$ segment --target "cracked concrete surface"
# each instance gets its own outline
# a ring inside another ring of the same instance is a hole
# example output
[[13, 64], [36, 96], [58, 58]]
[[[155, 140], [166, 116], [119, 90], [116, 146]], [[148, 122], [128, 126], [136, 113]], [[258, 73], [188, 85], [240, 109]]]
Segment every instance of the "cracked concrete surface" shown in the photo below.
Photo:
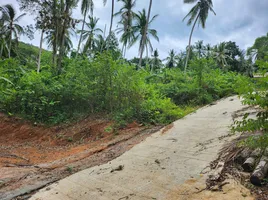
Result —
[[216, 159], [218, 152], [224, 143], [233, 137], [221, 137], [229, 134], [229, 127], [232, 123], [232, 113], [243, 108], [243, 107], [238, 97], [231, 97], [217, 102], [214, 106], [207, 106], [198, 110], [194, 113], [174, 122], [174, 126], [165, 132], [162, 130], [149, 137], [144, 141], [114, 160], [106, 164], [90, 168], [70, 176], [41, 190], [29, 199], [32, 200], [127, 200], [143, 200], [151, 199], [164, 200], [169, 198], [168, 195], [177, 187], [188, 179], [201, 177], [202, 171], [208, 167], [210, 162]]

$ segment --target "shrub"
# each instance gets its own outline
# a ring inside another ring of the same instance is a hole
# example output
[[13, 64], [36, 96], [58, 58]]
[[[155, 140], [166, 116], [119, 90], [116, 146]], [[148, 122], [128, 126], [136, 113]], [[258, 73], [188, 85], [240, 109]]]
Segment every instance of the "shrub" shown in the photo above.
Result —
[[[258, 80], [250, 81], [245, 78], [240, 80], [239, 84], [237, 88], [238, 91], [243, 98], [243, 103], [252, 106], [256, 106], [261, 110], [257, 113], [256, 118], [249, 118], [247, 113], [243, 118], [242, 121], [236, 121], [232, 129], [234, 133], [235, 132], [252, 133], [260, 132], [262, 134], [251, 136], [241, 144], [254, 148], [261, 148], [265, 149], [268, 145], [268, 94], [267, 90], [268, 86], [268, 76], [261, 78], [256, 79]], [[259, 69], [263, 75], [268, 72], [268, 57], [264, 58], [264, 59], [257, 62]]]

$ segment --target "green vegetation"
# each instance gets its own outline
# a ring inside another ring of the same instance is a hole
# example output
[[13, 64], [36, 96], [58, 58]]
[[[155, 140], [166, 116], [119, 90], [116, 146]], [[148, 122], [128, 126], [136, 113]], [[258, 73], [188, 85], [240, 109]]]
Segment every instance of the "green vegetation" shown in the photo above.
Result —
[[[166, 124], [184, 116], [199, 107], [226, 96], [235, 94], [238, 83], [248, 79], [243, 75], [252, 76], [254, 67], [263, 65], [254, 63], [234, 42], [223, 42], [217, 45], [204, 45], [202, 40], [193, 45], [189, 45], [185, 50], [177, 54], [175, 50], [170, 50], [168, 57], [162, 61], [158, 52], [151, 43], [151, 38], [159, 40], [157, 30], [152, 28], [158, 15], [150, 16], [153, 0], [149, 0], [149, 9], [136, 12], [132, 11], [136, 4], [136, 0], [128, 0], [112, 1], [111, 22], [108, 36], [98, 26], [99, 18], [93, 16], [94, 2], [90, 0], [83, 0], [81, 6], [82, 19], [74, 19], [71, 14], [76, 7], [78, 0], [53, 0], [49, 1], [29, 0], [18, 0], [21, 9], [33, 15], [36, 19], [35, 29], [41, 31], [40, 47], [38, 48], [18, 41], [18, 34], [25, 34], [31, 37], [31, 28], [20, 27], [16, 24], [24, 15], [17, 16], [13, 7], [9, 5], [1, 5], [0, 34], [1, 57], [0, 62], [0, 111], [10, 115], [17, 115], [35, 122], [50, 124], [56, 124], [80, 119], [90, 115], [101, 114], [117, 122], [118, 128], [134, 120], [144, 124]], [[208, 16], [208, 11], [212, 11], [212, 1], [205, 0], [199, 1], [183, 1], [186, 3], [198, 2], [187, 16], [189, 25], [195, 19], [192, 31], [197, 21], [204, 27]], [[124, 59], [126, 50], [132, 47], [137, 41], [139, 45], [138, 51], [140, 58]], [[73, 49], [72, 35], [76, 34], [80, 37], [77, 49]], [[114, 7], [116, 3], [121, 3], [123, 8], [114, 14]], [[113, 25], [115, 17], [119, 17], [118, 28], [113, 32]], [[48, 45], [50, 51], [43, 50], [41, 45], [45, 41]], [[7, 27], [12, 24], [11, 32]], [[81, 23], [81, 29], [76, 26]], [[142, 58], [145, 50], [146, 57]], [[249, 52], [254, 52], [250, 48]]]
[[192, 71], [186, 76], [182, 73], [180, 69], [162, 69], [162, 71], [156, 74], [149, 71], [142, 70], [136, 71], [135, 65], [126, 62], [122, 60], [114, 60], [111, 54], [107, 52], [100, 55], [91, 60], [84, 58], [75, 59], [67, 58], [64, 61], [64, 72], [59, 75], [53, 74], [53, 70], [50, 66], [42, 67], [42, 71], [39, 74], [26, 65], [21, 65], [17, 59], [7, 59], [0, 61], [0, 71], [2, 76], [10, 80], [13, 84], [3, 81], [1, 83], [1, 90], [0, 107], [3, 112], [8, 113], [17, 114], [34, 121], [49, 123], [58, 123], [79, 118], [86, 116], [90, 113], [100, 113], [108, 114], [119, 122], [123, 121], [128, 122], [135, 120], [145, 123], [159, 123], [163, 124], [171, 122], [179, 118], [192, 111], [194, 107], [205, 104], [220, 98], [234, 93], [234, 86], [240, 77], [232, 72], [224, 72], [219, 69], [212, 69], [216, 64], [211, 60], [201, 59], [191, 63]]
[[236, 121], [233, 131], [237, 132], [250, 133], [258, 133], [260, 134], [251, 136], [244, 141], [243, 144], [248, 146], [254, 148], [260, 147], [264, 149], [268, 146], [268, 90], [267, 92], [268, 84], [268, 78], [267, 74], [268, 70], [268, 35], [256, 39], [255, 43], [253, 47], [249, 48], [248, 53], [251, 54], [254, 52], [254, 58], [256, 61], [255, 63], [258, 69], [257, 73], [263, 77], [254, 78], [254, 81], [249, 82], [244, 80], [240, 80], [242, 81], [239, 85], [238, 91], [242, 96], [244, 98], [243, 103], [252, 106], [256, 106], [260, 109], [257, 115], [256, 119], [249, 118], [249, 114], [245, 114], [242, 121]]

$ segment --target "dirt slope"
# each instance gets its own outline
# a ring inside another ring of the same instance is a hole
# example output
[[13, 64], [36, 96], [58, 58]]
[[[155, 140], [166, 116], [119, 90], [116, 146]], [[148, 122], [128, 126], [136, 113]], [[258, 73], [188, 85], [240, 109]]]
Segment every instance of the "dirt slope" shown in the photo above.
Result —
[[[39, 125], [35, 125], [21, 119], [7, 116], [0, 114], [0, 200], [7, 194], [11, 197], [32, 190], [52, 181], [52, 182], [87, 167], [96, 165], [111, 160], [141, 141], [151, 132], [148, 127], [144, 127], [134, 122], [123, 129], [115, 131], [112, 127], [112, 123], [106, 119], [96, 118], [88, 118], [74, 124], [61, 126], [49, 127]], [[121, 147], [114, 153], [109, 151]], [[160, 129], [157, 126], [154, 130]], [[123, 144], [128, 142], [128, 146]]]

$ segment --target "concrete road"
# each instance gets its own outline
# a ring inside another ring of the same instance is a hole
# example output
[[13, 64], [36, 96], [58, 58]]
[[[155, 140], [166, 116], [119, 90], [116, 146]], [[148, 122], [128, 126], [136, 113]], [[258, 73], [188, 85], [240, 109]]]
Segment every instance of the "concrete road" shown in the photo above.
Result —
[[236, 97], [230, 97], [216, 103], [216, 105], [211, 105], [200, 109], [196, 112], [177, 121], [168, 129], [162, 130], [154, 134], [121, 156], [109, 163], [84, 170], [68, 177], [41, 190], [30, 198], [33, 200], [148, 200], [166, 200], [174, 188], [191, 178], [199, 178], [210, 162], [216, 159], [218, 152], [226, 140], [230, 140], [230, 137], [222, 137], [229, 134], [229, 127], [232, 123], [232, 113], [243, 108], [240, 100]]

